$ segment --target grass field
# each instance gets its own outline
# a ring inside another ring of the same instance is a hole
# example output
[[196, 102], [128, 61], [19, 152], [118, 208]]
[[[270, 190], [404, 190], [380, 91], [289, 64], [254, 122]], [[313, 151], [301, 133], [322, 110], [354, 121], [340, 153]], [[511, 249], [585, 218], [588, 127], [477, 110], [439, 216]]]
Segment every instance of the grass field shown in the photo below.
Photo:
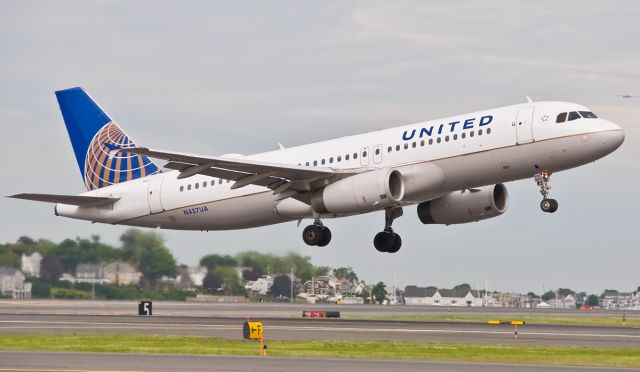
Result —
[[[640, 349], [609, 349], [570, 347], [550, 347], [433, 343], [374, 341], [268, 341], [268, 355], [278, 356], [388, 359], [402, 359], [510, 363], [623, 367], [640, 367]], [[64, 351], [71, 352], [106, 352], [172, 354], [239, 355], [258, 355], [258, 346], [256, 342], [189, 336], [102, 334], [74, 334], [48, 335], [2, 334], [0, 338], [0, 350]]]
[[[430, 315], [426, 316], [414, 315], [391, 315], [387, 316], [361, 317], [351, 317], [351, 319], [364, 319], [385, 320], [408, 321], [439, 321], [462, 322], [485, 323], [489, 320], [493, 319], [508, 320], [515, 320], [513, 319], [523, 320], [528, 324], [567, 325], [578, 325], [583, 326], [587, 325], [600, 326], [622, 326], [622, 319], [618, 316], [572, 316], [565, 317], [549, 316], [510, 316], [506, 317], [498, 315]], [[635, 317], [633, 318], [628, 317], [626, 321], [626, 326], [635, 327], [640, 326], [640, 319]]]

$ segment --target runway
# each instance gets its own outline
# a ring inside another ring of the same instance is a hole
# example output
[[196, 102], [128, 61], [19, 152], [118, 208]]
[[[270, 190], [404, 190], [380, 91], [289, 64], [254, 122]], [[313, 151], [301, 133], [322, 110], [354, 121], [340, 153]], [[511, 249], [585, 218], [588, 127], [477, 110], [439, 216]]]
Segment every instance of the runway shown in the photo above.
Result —
[[408, 371], [447, 372], [507, 372], [516, 371], [549, 372], [553, 371], [570, 372], [586, 371], [591, 372], [616, 372], [631, 371], [631, 369], [526, 365], [416, 361], [357, 360], [353, 359], [259, 357], [232, 357], [189, 355], [159, 355], [137, 354], [91, 353], [7, 352], [0, 351], [0, 371], [29, 371], [33, 372], [70, 371], [80, 372], [91, 371], [151, 371], [168, 372], [181, 371], [185, 372], [209, 370], [221, 371], [308, 372], [316, 371], [385, 372], [392, 370]]
[[[435, 342], [536, 345], [564, 345], [594, 347], [637, 348], [640, 343], [640, 328], [628, 327], [596, 327], [540, 325], [527, 325], [520, 327], [518, 340], [513, 339], [514, 331], [511, 326], [504, 325], [472, 324], [448, 322], [419, 322], [335, 319], [273, 318], [259, 318], [254, 319], [263, 321], [267, 338], [273, 340], [328, 340], [332, 339], [353, 340], [381, 340]], [[0, 314], [0, 334], [29, 333], [131, 333], [205, 336], [232, 339], [242, 339], [242, 325], [246, 318], [230, 318], [157, 316], [147, 317], [111, 315], [46, 315], [34, 314], [30, 315]]]
[[[390, 316], [474, 315], [489, 315], [504, 319], [527, 316], [586, 317], [596, 316], [619, 317], [623, 312], [596, 311], [481, 308], [437, 308], [432, 307], [286, 304], [154, 302], [152, 317], [138, 317], [136, 301], [58, 301], [54, 300], [16, 301], [0, 301], [0, 334], [43, 334], [95, 333], [186, 335], [214, 337], [235, 340], [242, 339], [242, 324], [247, 318], [264, 321], [266, 340], [377, 340], [545, 346], [566, 346], [639, 349], [640, 345], [640, 327], [620, 326], [580, 326], [527, 324], [519, 329], [519, 338], [514, 340], [512, 326], [496, 326], [480, 323], [384, 320]], [[405, 371], [617, 371], [621, 369], [470, 363], [462, 363], [394, 360], [390, 361], [345, 359], [229, 357], [193, 355], [167, 355], [88, 353], [60, 353], [0, 351], [0, 371], [9, 370], [49, 371], [53, 370], [104, 371], [199, 371], [203, 370], [242, 371], [250, 370], [273, 371], [387, 371], [393, 369]], [[323, 310], [340, 311], [343, 317], [339, 319], [306, 319], [301, 317], [302, 310]], [[626, 313], [628, 318], [637, 318], [639, 313]]]

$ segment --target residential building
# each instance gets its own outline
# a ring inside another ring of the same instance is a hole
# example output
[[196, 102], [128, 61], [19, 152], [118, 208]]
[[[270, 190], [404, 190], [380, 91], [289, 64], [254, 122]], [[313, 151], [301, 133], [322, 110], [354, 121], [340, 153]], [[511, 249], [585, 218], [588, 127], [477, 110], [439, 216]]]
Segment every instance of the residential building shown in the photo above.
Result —
[[335, 289], [329, 285], [328, 281], [319, 280], [314, 279], [304, 283], [304, 293], [310, 295], [321, 296], [325, 296], [327, 297], [335, 294]]
[[247, 292], [247, 294], [256, 296], [254, 295], [264, 296], [268, 293], [273, 283], [273, 278], [270, 276], [261, 277], [254, 281], [249, 281], [245, 284], [245, 288]]
[[39, 278], [40, 274], [40, 267], [43, 256], [39, 252], [35, 252], [29, 256], [23, 254], [21, 258], [21, 270], [26, 276]]
[[118, 261], [117, 262], [113, 262], [106, 265], [102, 268], [103, 272], [104, 278], [108, 280], [112, 283], [118, 285], [138, 285], [143, 274], [137, 270], [131, 263]]
[[10, 296], [13, 298], [31, 298], [31, 283], [24, 283], [25, 275], [19, 270], [12, 267], [2, 266], [0, 269], [0, 293], [1, 297]]
[[404, 297], [406, 305], [419, 305], [442, 306], [484, 306], [485, 291], [452, 289], [440, 289], [432, 286], [428, 287], [406, 286], [404, 292]]
[[188, 267], [186, 271], [190, 279], [193, 283], [194, 286], [198, 288], [202, 288], [204, 278], [205, 278], [208, 273], [208, 269], [206, 267], [202, 266], [195, 266], [191, 267]]

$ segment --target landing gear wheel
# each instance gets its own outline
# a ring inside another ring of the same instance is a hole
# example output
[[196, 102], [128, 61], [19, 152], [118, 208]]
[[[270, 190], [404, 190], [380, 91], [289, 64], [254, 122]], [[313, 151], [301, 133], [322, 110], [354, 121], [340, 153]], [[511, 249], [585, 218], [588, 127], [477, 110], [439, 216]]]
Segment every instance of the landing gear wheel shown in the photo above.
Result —
[[317, 244], [318, 246], [323, 247], [328, 245], [331, 240], [332, 235], [330, 230], [326, 227], [323, 226], [322, 228], [322, 232], [323, 238], [320, 243]]
[[558, 208], [558, 202], [554, 199], [546, 199], [546, 198], [541, 201], [540, 206], [540, 207], [543, 212], [552, 213], [556, 212]]
[[392, 230], [390, 229], [378, 233], [374, 238], [374, 245], [376, 249], [380, 252], [395, 253], [401, 248], [402, 241], [399, 235]]
[[303, 231], [303, 240], [306, 244], [311, 246], [315, 246], [322, 242], [325, 234], [322, 233], [323, 226], [319, 225], [308, 225]]

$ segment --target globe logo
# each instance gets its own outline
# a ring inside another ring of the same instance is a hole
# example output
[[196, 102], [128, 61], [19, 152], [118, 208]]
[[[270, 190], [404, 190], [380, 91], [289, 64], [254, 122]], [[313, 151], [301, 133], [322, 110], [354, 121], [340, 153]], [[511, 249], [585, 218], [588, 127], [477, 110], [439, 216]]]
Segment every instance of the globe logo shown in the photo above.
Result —
[[119, 152], [120, 149], [135, 147], [135, 145], [116, 123], [110, 122], [100, 129], [96, 134], [90, 144], [86, 154], [84, 171], [85, 183], [87, 190], [92, 190], [158, 173], [161, 171], [158, 168], [148, 157], [140, 155], [123, 152]]

